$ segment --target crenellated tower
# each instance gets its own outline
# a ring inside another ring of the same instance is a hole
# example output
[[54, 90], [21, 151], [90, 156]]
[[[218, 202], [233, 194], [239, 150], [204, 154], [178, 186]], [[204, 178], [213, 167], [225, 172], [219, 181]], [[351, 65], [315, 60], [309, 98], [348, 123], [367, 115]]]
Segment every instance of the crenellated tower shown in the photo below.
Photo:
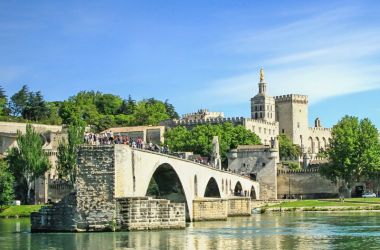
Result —
[[290, 94], [289, 95], [275, 96], [276, 114], [276, 119], [279, 123], [279, 134], [285, 134], [291, 139], [294, 144], [299, 144], [304, 150], [307, 146], [307, 143], [309, 131], [308, 124], [308, 98], [306, 95]]

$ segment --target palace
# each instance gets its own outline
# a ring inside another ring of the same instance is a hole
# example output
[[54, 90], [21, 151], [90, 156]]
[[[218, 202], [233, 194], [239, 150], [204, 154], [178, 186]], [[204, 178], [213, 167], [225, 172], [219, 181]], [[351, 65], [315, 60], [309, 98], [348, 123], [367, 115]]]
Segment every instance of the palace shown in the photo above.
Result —
[[304, 157], [308, 160], [314, 159], [320, 151], [324, 149], [328, 146], [331, 135], [331, 129], [322, 127], [319, 117], [315, 119], [315, 123], [313, 127], [309, 127], [308, 118], [308, 96], [297, 94], [290, 94], [272, 97], [266, 93], [267, 85], [264, 78], [264, 70], [260, 69], [260, 79], [258, 85], [258, 93], [250, 99], [251, 117], [249, 118], [238, 117], [234, 118], [225, 118], [223, 112], [210, 112], [206, 109], [202, 109], [195, 113], [187, 114], [178, 120], [165, 121], [164, 125], [169, 127], [184, 126], [191, 128], [197, 125], [206, 124], [217, 124], [226, 122], [230, 122], [236, 125], [242, 125], [247, 129], [255, 133], [260, 137], [262, 144], [276, 147], [275, 142], [279, 134], [286, 134], [293, 142], [301, 147]]

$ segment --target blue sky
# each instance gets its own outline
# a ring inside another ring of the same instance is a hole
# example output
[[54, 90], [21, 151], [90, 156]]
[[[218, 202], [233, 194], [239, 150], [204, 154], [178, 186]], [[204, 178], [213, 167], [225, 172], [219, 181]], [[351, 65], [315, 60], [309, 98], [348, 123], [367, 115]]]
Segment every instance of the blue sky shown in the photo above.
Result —
[[208, 108], [214, 111], [224, 111], [227, 116], [249, 116], [249, 99], [257, 93], [258, 70], [264, 66], [269, 95], [296, 93], [309, 95], [310, 104], [309, 113], [311, 122], [317, 115], [325, 126], [332, 126], [345, 114], [368, 117], [380, 128], [380, 42], [380, 1], [218, 1], [4, 1], [0, 1], [0, 83], [10, 96], [25, 83], [33, 90], [41, 90], [47, 100], [63, 100], [81, 90], [96, 90], [119, 95], [126, 99], [130, 93], [135, 99], [154, 97], [172, 102], [180, 114], [192, 112], [200, 108]]

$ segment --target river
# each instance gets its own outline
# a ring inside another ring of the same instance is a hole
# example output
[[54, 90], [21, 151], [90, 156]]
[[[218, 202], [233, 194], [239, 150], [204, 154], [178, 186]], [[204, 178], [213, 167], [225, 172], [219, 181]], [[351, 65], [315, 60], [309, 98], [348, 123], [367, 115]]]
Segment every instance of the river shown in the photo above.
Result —
[[89, 249], [93, 250], [102, 249], [224, 249], [312, 249], [380, 249], [380, 213], [348, 213], [304, 212], [302, 213], [290, 213], [253, 215], [249, 217], [242, 217], [230, 218], [226, 221], [189, 223], [186, 230], [172, 230], [141, 232], [73, 233], [43, 233], [31, 234], [29, 219], [0, 219], [0, 249]]

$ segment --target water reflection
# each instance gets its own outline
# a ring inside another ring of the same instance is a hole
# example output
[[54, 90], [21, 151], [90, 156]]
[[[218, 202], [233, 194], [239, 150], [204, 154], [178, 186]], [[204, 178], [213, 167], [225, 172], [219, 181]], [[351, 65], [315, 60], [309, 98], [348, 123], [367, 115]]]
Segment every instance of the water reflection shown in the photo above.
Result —
[[100, 249], [332, 249], [357, 249], [361, 248], [376, 249], [380, 246], [380, 219], [379, 214], [327, 213], [305, 213], [297, 214], [289, 213], [285, 214], [272, 214], [257, 215], [250, 217], [231, 218], [227, 221], [205, 222], [192, 223], [184, 230], [174, 230], [143, 232], [92, 233], [73, 233], [29, 234], [29, 219], [24, 219], [19, 220], [7, 219], [0, 220], [0, 249], [89, 249], [93, 250]]

